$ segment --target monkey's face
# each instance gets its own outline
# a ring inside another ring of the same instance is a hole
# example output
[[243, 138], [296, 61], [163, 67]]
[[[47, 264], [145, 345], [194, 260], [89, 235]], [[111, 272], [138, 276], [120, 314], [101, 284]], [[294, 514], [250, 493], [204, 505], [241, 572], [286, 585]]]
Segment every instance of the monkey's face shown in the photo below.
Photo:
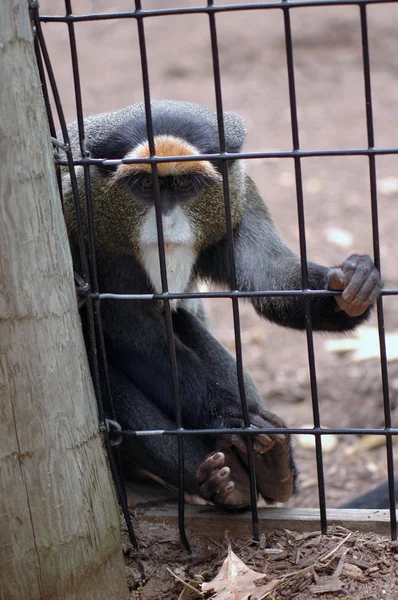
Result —
[[[196, 252], [220, 239], [225, 233], [225, 213], [221, 175], [214, 165], [206, 160], [187, 160], [179, 162], [175, 161], [157, 163], [159, 195], [165, 245], [181, 244], [193, 246]], [[151, 164], [146, 163], [119, 165], [114, 177], [114, 182], [119, 186], [122, 194], [129, 193], [134, 204], [133, 208], [135, 221], [133, 236], [142, 245], [157, 244], [156, 212], [155, 208], [157, 183], [153, 181]], [[160, 135], [155, 138], [155, 151], [157, 157], [187, 157], [200, 154], [196, 148], [184, 140], [170, 135]], [[150, 156], [148, 142], [143, 142], [127, 154], [124, 158], [146, 158]], [[231, 190], [232, 210], [233, 220], [239, 202], [235, 202], [234, 185], [232, 180]]]
[[[198, 172], [189, 172], [158, 176], [158, 189], [164, 241], [166, 250], [175, 245], [183, 245], [196, 246], [198, 224], [193, 211], [197, 200], [203, 191], [214, 183], [213, 179]], [[157, 245], [158, 241], [156, 206], [156, 183], [151, 175], [144, 170], [128, 174], [119, 179], [119, 184], [129, 190], [141, 217], [136, 224], [137, 228], [134, 234], [139, 243], [140, 248], [150, 245]]]
[[[157, 181], [153, 180], [151, 164], [147, 163], [120, 164], [112, 177], [113, 197], [117, 203], [123, 203], [123, 208], [116, 211], [114, 205], [110, 211], [109, 220], [114, 219], [116, 214], [123, 215], [123, 222], [120, 226], [130, 239], [124, 241], [126, 249], [133, 247], [134, 253], [144, 268], [155, 291], [160, 292], [162, 288], [161, 283], [158, 250], [158, 223], [161, 218], [162, 225], [169, 291], [178, 292], [186, 291], [190, 284], [192, 270], [200, 250], [216, 242], [225, 235], [225, 213], [221, 175], [211, 162], [204, 160], [175, 161], [157, 163]], [[190, 156], [199, 154], [198, 150], [186, 141], [169, 135], [160, 135], [155, 138], [155, 149], [157, 157]], [[148, 158], [150, 154], [148, 142], [144, 142], [126, 154], [125, 158]], [[159, 216], [156, 209], [157, 193], [159, 197]], [[232, 209], [233, 216], [237, 211], [234, 205]]]

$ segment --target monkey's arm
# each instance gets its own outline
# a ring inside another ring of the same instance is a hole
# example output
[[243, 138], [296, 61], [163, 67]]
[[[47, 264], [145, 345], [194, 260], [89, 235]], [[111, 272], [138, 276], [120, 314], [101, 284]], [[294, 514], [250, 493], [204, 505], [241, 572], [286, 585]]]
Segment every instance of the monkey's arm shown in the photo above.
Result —
[[[251, 192], [251, 199], [234, 234], [235, 258], [237, 281], [237, 287], [240, 291], [297, 290], [302, 288], [301, 266], [299, 257], [287, 247], [279, 235], [263, 202], [254, 188]], [[353, 329], [368, 318], [372, 305], [379, 295], [381, 284], [379, 273], [368, 256], [352, 255], [338, 267], [329, 268], [310, 262], [308, 264], [308, 289], [334, 289], [343, 290], [343, 297], [313, 297], [310, 301], [313, 329], [318, 330], [337, 331]], [[257, 297], [252, 299], [253, 306], [259, 314], [280, 325], [298, 329], [305, 329], [305, 309], [302, 297]], [[198, 261], [198, 271], [202, 277], [224, 284], [229, 283], [229, 266], [226, 240], [225, 239], [202, 253]]]

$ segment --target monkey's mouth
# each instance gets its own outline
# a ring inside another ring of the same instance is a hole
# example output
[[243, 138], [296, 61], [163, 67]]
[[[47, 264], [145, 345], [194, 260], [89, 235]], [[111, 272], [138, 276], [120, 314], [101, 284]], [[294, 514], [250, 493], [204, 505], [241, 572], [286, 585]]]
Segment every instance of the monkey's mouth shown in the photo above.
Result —
[[165, 240], [164, 243], [164, 247], [166, 251], [168, 250], [172, 250], [176, 248], [180, 248], [187, 245], [180, 242], [168, 241]]

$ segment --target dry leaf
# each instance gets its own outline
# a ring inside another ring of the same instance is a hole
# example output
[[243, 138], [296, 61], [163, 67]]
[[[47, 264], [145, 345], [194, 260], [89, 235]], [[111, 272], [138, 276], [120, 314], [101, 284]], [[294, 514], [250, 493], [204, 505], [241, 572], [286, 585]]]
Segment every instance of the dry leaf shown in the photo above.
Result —
[[257, 586], [255, 582], [263, 578], [264, 574], [259, 573], [247, 567], [236, 555], [229, 546], [228, 551], [228, 555], [216, 577], [212, 581], [202, 585], [202, 592], [214, 591], [213, 600], [260, 600], [266, 594], [274, 589], [278, 584], [280, 580], [273, 580], [264, 585]]
[[[363, 327], [355, 333], [353, 337], [347, 337], [326, 341], [326, 348], [330, 351], [340, 354], [344, 354], [348, 352], [353, 352], [353, 361], [360, 361], [372, 358], [379, 358], [380, 354], [379, 347], [379, 340], [378, 329], [374, 327]], [[398, 334], [385, 334], [387, 361], [394, 361], [398, 360]]]

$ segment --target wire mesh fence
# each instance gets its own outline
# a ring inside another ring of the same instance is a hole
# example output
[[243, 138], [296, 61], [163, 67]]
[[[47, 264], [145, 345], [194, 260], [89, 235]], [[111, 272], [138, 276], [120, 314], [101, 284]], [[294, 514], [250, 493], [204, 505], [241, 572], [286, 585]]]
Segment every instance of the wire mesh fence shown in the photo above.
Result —
[[[245, 437], [247, 448], [253, 534], [259, 540], [259, 521], [252, 437], [259, 432], [251, 427], [245, 386], [239, 306], [239, 299], [251, 297], [300, 297], [305, 308], [306, 334], [314, 428], [304, 430], [300, 428], [268, 429], [267, 432], [308, 433], [315, 437], [319, 504], [322, 533], [327, 531], [327, 520], [322, 445], [322, 435], [376, 434], [385, 437], [389, 488], [391, 535], [394, 540], [397, 535], [394, 480], [393, 437], [398, 431], [392, 424], [383, 311], [383, 296], [398, 295], [397, 289], [384, 289], [377, 303], [384, 416], [384, 428], [323, 428], [321, 424], [310, 302], [313, 297], [338, 296], [339, 292], [309, 289], [302, 165], [306, 158], [329, 156], [361, 156], [368, 157], [374, 258], [375, 265], [381, 270], [378, 212], [376, 161], [378, 155], [398, 154], [398, 147], [376, 147], [374, 134], [370, 58], [367, 18], [368, 6], [384, 0], [320, 0], [286, 1], [216, 5], [210, 0], [204, 6], [147, 10], [141, 6], [140, 0], [134, 0], [131, 11], [103, 13], [73, 14], [71, 0], [65, 0], [65, 15], [41, 15], [37, 1], [29, 2], [35, 29], [35, 47], [55, 152], [58, 180], [62, 199], [60, 167], [68, 167], [76, 214], [81, 270], [75, 274], [80, 306], [85, 313], [88, 333], [87, 345], [93, 381], [98, 402], [100, 426], [103, 433], [119, 499], [134, 547], [138, 547], [128, 509], [125, 486], [121, 472], [119, 447], [114, 445], [115, 441], [126, 437], [173, 436], [177, 439], [179, 496], [178, 505], [180, 534], [186, 548], [190, 550], [184, 522], [184, 441], [187, 436], [230, 434], [238, 433]], [[301, 150], [300, 144], [297, 95], [295, 82], [294, 51], [290, 13], [303, 7], [334, 6], [353, 5], [357, 7], [361, 33], [364, 98], [366, 110], [367, 146], [358, 148]], [[282, 11], [288, 82], [292, 150], [230, 153], [226, 149], [224, 114], [216, 20], [224, 13], [235, 11], [238, 19], [241, 11]], [[146, 21], [153, 17], [161, 17], [167, 22], [168, 15], [201, 14], [208, 17], [219, 140], [219, 154], [164, 157], [156, 156], [151, 97], [150, 74], [147, 54]], [[243, 291], [238, 289], [235, 265], [234, 230], [231, 214], [230, 184], [227, 165], [230, 160], [252, 160], [282, 158], [293, 160], [294, 166], [300, 249], [302, 288], [294, 290], [267, 290]], [[139, 43], [149, 157], [144, 159], [122, 157], [99, 159], [90, 157], [85, 144], [85, 127], [75, 30], [76, 23], [127, 18], [136, 23]], [[229, 263], [229, 291], [215, 292], [169, 293], [160, 199], [158, 168], [161, 163], [208, 160], [216, 158], [222, 175]], [[97, 166], [114, 167], [121, 164], [136, 164], [149, 163], [154, 184], [162, 293], [139, 294], [105, 292], [98, 287], [95, 227], [91, 186], [91, 170]], [[119, 429], [117, 415], [113, 406], [101, 317], [101, 303], [130, 301], [164, 302], [169, 357], [170, 386], [173, 394], [176, 428], [169, 430], [150, 429], [137, 431]], [[244, 424], [244, 428], [187, 429], [183, 425], [171, 304], [171, 300], [228, 297], [232, 303], [237, 375]], [[47, 49], [43, 24], [51, 22], [64, 24], [68, 30], [76, 106], [80, 156], [74, 156], [50, 55]], [[84, 170], [84, 200], [78, 186], [75, 170], [78, 166]], [[57, 139], [52, 104], [62, 129], [61, 142]], [[102, 372], [106, 382], [105, 391], [99, 380]], [[104, 403], [111, 409], [105, 412]]]

